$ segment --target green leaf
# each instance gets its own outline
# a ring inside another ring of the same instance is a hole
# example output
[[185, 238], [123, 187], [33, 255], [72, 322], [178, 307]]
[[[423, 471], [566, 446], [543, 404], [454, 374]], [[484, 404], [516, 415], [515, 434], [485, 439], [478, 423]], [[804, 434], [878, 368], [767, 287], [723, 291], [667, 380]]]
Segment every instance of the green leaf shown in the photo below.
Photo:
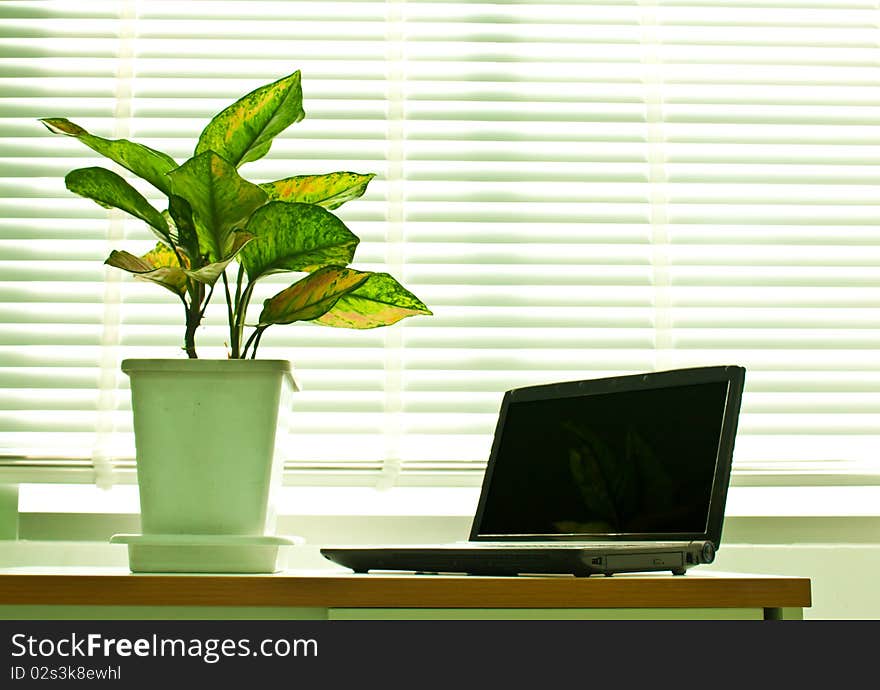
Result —
[[246, 230], [258, 238], [242, 250], [241, 259], [251, 282], [268, 274], [287, 271], [305, 271], [310, 272], [327, 265], [345, 266], [352, 261], [359, 240], [336, 216], [324, 209], [315, 205], [274, 201], [257, 210], [250, 219]]
[[187, 270], [185, 274], [198, 281], [212, 286], [222, 274], [230, 263], [234, 260], [239, 251], [249, 242], [255, 237], [245, 232], [236, 232], [234, 235], [232, 251], [229, 255], [220, 261], [207, 264], [195, 270]]
[[267, 192], [270, 200], [275, 200], [315, 204], [331, 210], [336, 209], [344, 203], [362, 196], [366, 190], [368, 183], [376, 176], [372, 174], [365, 175], [349, 172], [337, 172], [324, 175], [301, 175], [259, 185]]
[[118, 208], [146, 222], [157, 234], [162, 241], [170, 242], [168, 225], [162, 214], [156, 209], [135, 189], [119, 175], [109, 170], [97, 167], [72, 170], [65, 178], [66, 188], [77, 194], [93, 200], [105, 208]]
[[221, 261], [233, 251], [234, 231], [242, 227], [254, 211], [267, 201], [266, 193], [257, 186], [240, 177], [235, 168], [215, 152], [207, 151], [186, 162], [170, 174], [173, 194], [184, 199], [191, 207], [200, 252], [208, 257], [209, 261]]
[[102, 138], [91, 134], [83, 128], [64, 118], [44, 118], [39, 120], [53, 133], [67, 135], [78, 139], [88, 147], [119, 164], [148, 182], [167, 195], [170, 191], [170, 184], [166, 174], [177, 167], [177, 163], [168, 155], [143, 145], [123, 139], [114, 140]]
[[169, 224], [169, 231], [175, 245], [180, 246], [191, 261], [197, 262], [200, 257], [198, 236], [193, 219], [192, 209], [187, 201], [181, 197], [172, 194], [169, 198], [169, 207], [163, 214]]
[[246, 95], [216, 115], [201, 133], [194, 156], [212, 149], [234, 166], [259, 159], [267, 153], [274, 137], [290, 125], [303, 119], [305, 115], [302, 106], [301, 75], [298, 71], [275, 82], [261, 87]]
[[419, 299], [386, 273], [374, 273], [359, 287], [341, 297], [332, 309], [314, 321], [327, 326], [360, 329], [366, 329], [390, 325], [406, 317], [417, 315], [429, 315], [433, 314]]
[[326, 266], [316, 271], [265, 301], [259, 321], [259, 326], [266, 326], [274, 324], [288, 324], [296, 321], [311, 320], [323, 315], [336, 304], [341, 297], [364, 283], [370, 274], [351, 269], [335, 266]]
[[183, 268], [179, 264], [173, 251], [164, 244], [159, 243], [153, 250], [142, 257], [138, 257], [125, 251], [112, 251], [105, 264], [124, 270], [135, 275], [135, 277], [157, 283], [182, 298], [186, 293], [187, 287], [187, 278]]

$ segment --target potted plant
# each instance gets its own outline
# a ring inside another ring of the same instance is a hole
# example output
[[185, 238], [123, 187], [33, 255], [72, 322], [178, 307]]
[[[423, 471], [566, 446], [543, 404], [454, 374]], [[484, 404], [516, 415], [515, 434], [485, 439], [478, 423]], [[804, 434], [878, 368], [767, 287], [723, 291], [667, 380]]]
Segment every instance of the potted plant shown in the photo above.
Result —
[[[104, 139], [61, 117], [40, 120], [54, 133], [71, 136], [156, 188], [166, 198], [162, 212], [119, 174], [101, 166], [73, 170], [65, 176], [66, 188], [107, 208], [117, 208], [145, 222], [158, 242], [142, 256], [114, 250], [105, 262], [166, 289], [181, 303], [184, 317], [183, 349], [187, 358], [125, 360], [121, 367], [130, 376], [143, 535], [120, 535], [115, 540], [128, 543], [132, 570], [273, 571], [280, 537], [273, 537], [272, 492], [280, 483], [281, 459], [276, 447], [294, 383], [289, 361], [255, 359], [262, 337], [270, 326], [305, 321], [331, 327], [364, 329], [389, 325], [409, 316], [432, 312], [390, 275], [350, 268], [359, 239], [332, 211], [344, 203], [362, 196], [373, 175], [347, 172], [295, 176], [256, 185], [239, 175], [238, 166], [266, 155], [274, 137], [304, 117], [300, 71], [252, 91], [213, 117], [200, 135], [192, 157], [180, 165], [168, 155], [133, 141]], [[229, 352], [226, 360], [198, 360], [196, 338], [206, 308], [219, 285], [225, 299]], [[280, 272], [298, 273], [293, 283], [265, 301], [255, 322], [248, 311], [257, 282]]]

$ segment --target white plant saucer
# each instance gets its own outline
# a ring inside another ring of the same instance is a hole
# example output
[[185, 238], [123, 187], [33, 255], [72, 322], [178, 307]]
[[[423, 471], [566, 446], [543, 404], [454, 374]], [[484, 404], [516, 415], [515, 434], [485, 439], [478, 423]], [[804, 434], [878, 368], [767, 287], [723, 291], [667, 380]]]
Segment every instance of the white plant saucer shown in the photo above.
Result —
[[110, 544], [127, 544], [130, 570], [137, 573], [271, 573], [283, 570], [286, 563], [286, 547], [305, 543], [300, 537], [185, 534], [116, 534], [111, 537]]

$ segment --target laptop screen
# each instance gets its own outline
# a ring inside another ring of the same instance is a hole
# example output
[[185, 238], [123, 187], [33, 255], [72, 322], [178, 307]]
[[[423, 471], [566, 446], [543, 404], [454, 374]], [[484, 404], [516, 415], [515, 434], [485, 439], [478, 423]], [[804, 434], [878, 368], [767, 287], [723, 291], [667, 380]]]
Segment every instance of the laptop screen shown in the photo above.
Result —
[[[721, 450], [722, 431], [731, 383], [724, 379], [691, 384], [618, 390], [610, 392], [572, 394], [571, 384], [558, 386], [568, 395], [549, 395], [540, 399], [517, 399], [515, 395], [505, 401], [488, 474], [472, 536], [478, 538], [512, 537], [591, 538], [607, 537], [648, 539], [653, 538], [695, 538], [706, 535]], [[729, 465], [722, 481], [728, 481]]]

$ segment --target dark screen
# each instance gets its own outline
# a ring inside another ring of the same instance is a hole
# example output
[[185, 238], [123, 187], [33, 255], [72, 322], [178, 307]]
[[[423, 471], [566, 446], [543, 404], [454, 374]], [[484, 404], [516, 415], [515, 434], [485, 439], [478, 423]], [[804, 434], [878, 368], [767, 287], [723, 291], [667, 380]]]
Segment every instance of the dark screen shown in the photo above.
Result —
[[509, 404], [478, 532], [482, 536], [519, 534], [523, 535], [705, 533], [727, 391], [727, 382], [702, 384], [531, 401], [516, 401]]

